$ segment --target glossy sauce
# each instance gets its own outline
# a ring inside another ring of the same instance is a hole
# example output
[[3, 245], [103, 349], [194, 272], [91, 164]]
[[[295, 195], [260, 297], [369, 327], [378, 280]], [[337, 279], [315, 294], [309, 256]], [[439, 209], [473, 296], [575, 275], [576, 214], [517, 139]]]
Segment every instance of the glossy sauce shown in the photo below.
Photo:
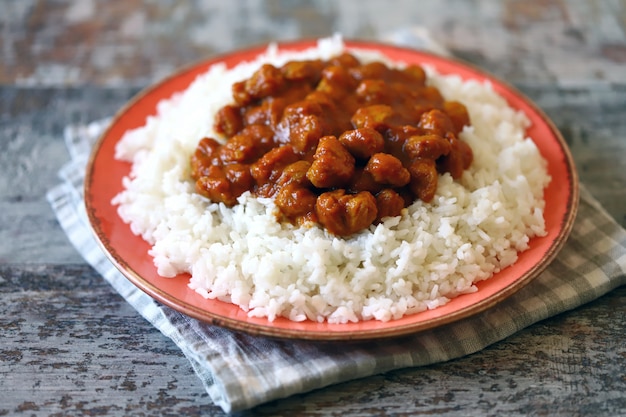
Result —
[[274, 198], [279, 211], [279, 220], [300, 224], [315, 221], [337, 236], [348, 236], [366, 228], [385, 217], [400, 215], [403, 209], [417, 199], [430, 202], [436, 191], [439, 174], [448, 172], [457, 180], [473, 160], [471, 148], [457, 136], [470, 121], [466, 108], [459, 102], [445, 101], [437, 89], [426, 85], [426, 76], [422, 68], [414, 65], [401, 69], [391, 68], [380, 62], [363, 64], [351, 54], [345, 53], [330, 60], [292, 61], [278, 68], [266, 63], [248, 79], [235, 84], [232, 89], [234, 102], [221, 108], [215, 116], [215, 130], [227, 139], [223, 145], [213, 138], [202, 138], [191, 158], [191, 174], [198, 192], [211, 200], [233, 206], [242, 193], [249, 191], [258, 196]]

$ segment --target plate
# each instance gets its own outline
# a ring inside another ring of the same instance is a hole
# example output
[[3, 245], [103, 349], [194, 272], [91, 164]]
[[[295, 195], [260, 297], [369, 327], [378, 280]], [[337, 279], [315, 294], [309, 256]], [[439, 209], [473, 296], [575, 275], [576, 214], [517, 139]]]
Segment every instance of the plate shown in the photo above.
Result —
[[[126, 131], [144, 125], [147, 116], [155, 114], [157, 102], [187, 88], [198, 75], [207, 71], [211, 65], [221, 62], [231, 67], [242, 61], [250, 61], [267, 49], [265, 45], [232, 53], [203, 61], [182, 70], [140, 93], [119, 112], [96, 144], [87, 167], [85, 186], [85, 202], [92, 229], [106, 254], [121, 272], [137, 287], [161, 303], [201, 321], [252, 334], [272, 337], [315, 340], [359, 340], [395, 337], [438, 327], [476, 314], [497, 304], [523, 287], [548, 266], [565, 242], [573, 224], [578, 205], [578, 179], [571, 154], [559, 131], [541, 110], [516, 89], [477, 68], [463, 62], [411, 49], [369, 42], [345, 41], [346, 47], [378, 50], [393, 60], [432, 66], [441, 74], [456, 74], [464, 79], [489, 80], [495, 91], [505, 98], [511, 106], [524, 112], [532, 123], [527, 133], [535, 142], [544, 158], [548, 160], [548, 171], [553, 179], [545, 192], [546, 204], [545, 216], [547, 236], [532, 239], [528, 250], [522, 253], [516, 263], [477, 285], [477, 292], [456, 297], [443, 306], [388, 322], [372, 321], [343, 324], [316, 323], [311, 321], [294, 322], [281, 318], [271, 322], [264, 318], [251, 318], [235, 305], [215, 300], [208, 300], [187, 287], [188, 275], [183, 274], [173, 278], [160, 278], [148, 253], [149, 245], [139, 237], [132, 234], [130, 227], [119, 218], [110, 200], [122, 190], [122, 178], [129, 173], [131, 164], [114, 159], [114, 147]], [[315, 41], [298, 41], [279, 45], [281, 50], [300, 50], [315, 46]]]

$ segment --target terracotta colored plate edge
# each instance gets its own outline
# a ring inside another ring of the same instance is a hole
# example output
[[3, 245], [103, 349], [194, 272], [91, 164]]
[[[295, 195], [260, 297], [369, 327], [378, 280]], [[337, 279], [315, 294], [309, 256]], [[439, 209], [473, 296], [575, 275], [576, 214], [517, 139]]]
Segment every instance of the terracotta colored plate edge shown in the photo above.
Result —
[[[108, 239], [98, 226], [99, 221], [91, 207], [87, 197], [92, 175], [92, 169], [99, 148], [117, 119], [136, 103], [168, 81], [197, 70], [201, 66], [210, 66], [234, 54], [228, 53], [199, 61], [184, 68], [141, 91], [130, 100], [116, 113], [111, 124], [100, 137], [94, 146], [88, 162], [85, 180], [85, 203], [92, 231], [98, 243], [106, 255], [120, 271], [127, 278], [140, 289], [160, 302], [179, 311], [181, 303], [185, 304], [186, 314], [201, 321], [254, 335], [280, 338], [325, 341], [350, 340], [366, 340], [402, 336], [427, 330], [454, 322], [480, 313], [494, 306], [518, 291], [544, 270], [556, 256], [567, 240], [573, 226], [578, 207], [579, 189], [578, 177], [571, 154], [560, 132], [546, 114], [522, 93], [512, 86], [470, 63], [453, 58], [443, 57], [423, 51], [375, 42], [345, 40], [347, 48], [372, 49], [393, 49], [407, 54], [415, 53], [432, 56], [436, 61], [445, 60], [470, 69], [479, 76], [501, 85], [515, 95], [535, 112], [549, 128], [560, 146], [567, 172], [569, 189], [567, 207], [558, 234], [541, 260], [511, 285], [483, 300], [447, 315], [431, 319], [425, 322], [411, 323], [402, 326], [346, 332], [338, 331], [306, 331], [273, 327], [269, 321], [267, 326], [216, 315], [182, 301], [178, 303], [171, 301], [169, 295], [137, 274], [115, 250], [107, 245]], [[292, 42], [278, 43], [279, 49], [286, 48], [298, 49], [315, 45], [315, 40], [302, 40]], [[268, 49], [266, 45], [235, 51], [236, 55], [259, 54]]]

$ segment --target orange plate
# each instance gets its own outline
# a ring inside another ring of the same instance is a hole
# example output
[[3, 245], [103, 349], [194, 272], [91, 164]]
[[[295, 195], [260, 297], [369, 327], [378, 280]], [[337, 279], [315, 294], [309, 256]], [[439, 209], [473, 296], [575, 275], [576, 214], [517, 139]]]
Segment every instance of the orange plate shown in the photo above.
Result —
[[[477, 284], [478, 292], [457, 297], [444, 306], [389, 322], [369, 321], [345, 324], [318, 323], [309, 321], [294, 322], [281, 318], [271, 322], [263, 318], [250, 318], [235, 305], [215, 300], [207, 300], [187, 287], [188, 275], [184, 274], [173, 278], [160, 278], [148, 253], [149, 245], [131, 232], [129, 226], [120, 220], [110, 200], [122, 190], [122, 178], [129, 173], [130, 164], [114, 160], [114, 147], [126, 131], [144, 124], [147, 116], [154, 114], [157, 102], [187, 88], [194, 79], [215, 63], [224, 62], [229, 68], [244, 60], [249, 61], [266, 50], [265, 46], [239, 51], [198, 63], [175, 74], [142, 92], [122, 109], [96, 144], [86, 171], [85, 201], [90, 222], [97, 239], [110, 259], [131, 282], [156, 300], [196, 319], [235, 330], [273, 337], [318, 340], [359, 340], [398, 336], [433, 328], [471, 316], [492, 306], [513, 294], [544, 270], [564, 244], [573, 224], [578, 204], [578, 179], [571, 155], [563, 138], [547, 116], [518, 91], [480, 70], [462, 62], [414, 50], [368, 42], [346, 41], [347, 47], [378, 50], [394, 61], [430, 65], [443, 74], [457, 74], [464, 79], [489, 80], [497, 92], [506, 99], [511, 106], [524, 112], [533, 123], [526, 133], [532, 138], [547, 161], [552, 180], [545, 193], [546, 199], [545, 219], [548, 232], [547, 236], [530, 240], [530, 249], [522, 253], [514, 265]], [[281, 50], [301, 50], [315, 45], [315, 41], [298, 41], [279, 45]]]

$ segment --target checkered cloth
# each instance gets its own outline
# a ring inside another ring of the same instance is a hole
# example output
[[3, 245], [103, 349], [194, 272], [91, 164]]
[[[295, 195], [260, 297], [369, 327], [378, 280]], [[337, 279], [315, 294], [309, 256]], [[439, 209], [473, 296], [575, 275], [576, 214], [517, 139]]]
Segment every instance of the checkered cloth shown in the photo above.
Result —
[[62, 183], [49, 191], [47, 197], [70, 241], [86, 260], [144, 317], [165, 335], [173, 340], [186, 356], [214, 402], [227, 412], [247, 409], [271, 400], [282, 398], [349, 380], [407, 367], [415, 367], [446, 361], [476, 352], [536, 322], [584, 304], [626, 283], [626, 232], [603, 209], [582, 186], [578, 216], [569, 239], [557, 257], [543, 273], [517, 293], [490, 309], [472, 317], [439, 328], [400, 338], [391, 343], [386, 341], [356, 342], [337, 350], [335, 343], [319, 343], [307, 341], [279, 340], [247, 335], [202, 323], [160, 304], [134, 286], [113, 265], [104, 254], [92, 236], [83, 203], [82, 191], [86, 161], [93, 143], [110, 121], [104, 120], [87, 125], [66, 128], [65, 139], [72, 159], [60, 172]]

